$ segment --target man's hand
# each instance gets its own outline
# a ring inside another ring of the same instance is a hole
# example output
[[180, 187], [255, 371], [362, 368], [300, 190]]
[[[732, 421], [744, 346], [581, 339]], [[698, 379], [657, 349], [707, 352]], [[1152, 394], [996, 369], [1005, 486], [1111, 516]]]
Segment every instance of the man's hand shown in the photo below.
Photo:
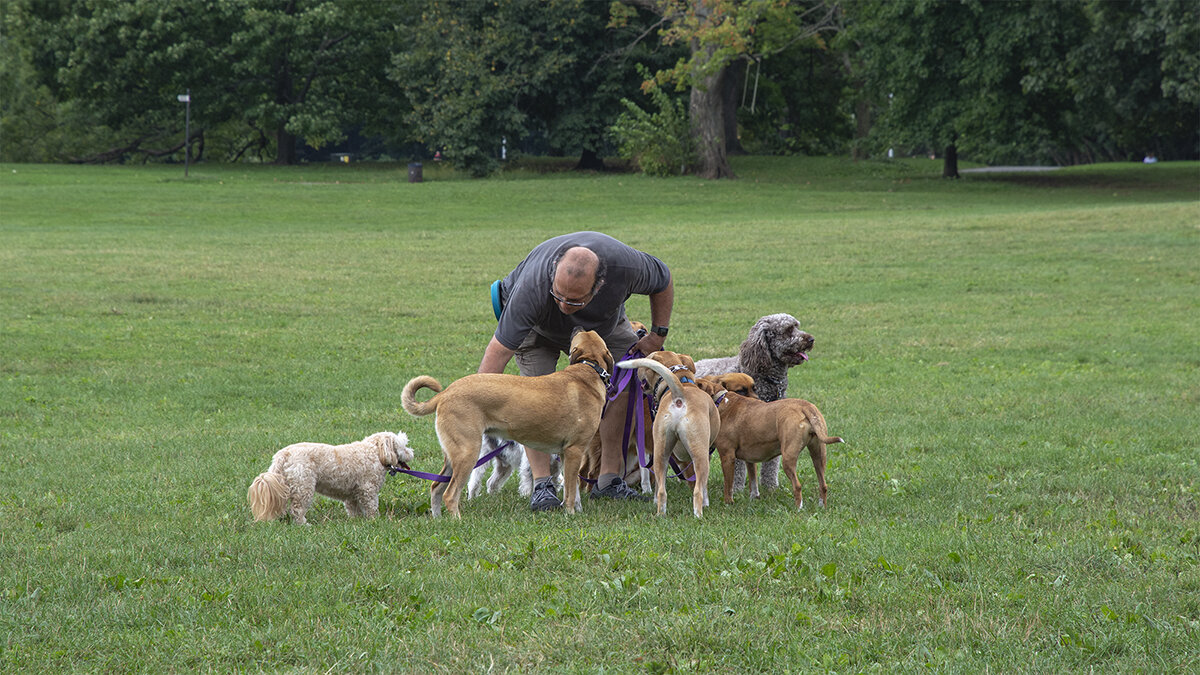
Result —
[[640, 351], [643, 355], [647, 356], [656, 351], [662, 350], [665, 342], [665, 337], [654, 333], [648, 333], [633, 346]]

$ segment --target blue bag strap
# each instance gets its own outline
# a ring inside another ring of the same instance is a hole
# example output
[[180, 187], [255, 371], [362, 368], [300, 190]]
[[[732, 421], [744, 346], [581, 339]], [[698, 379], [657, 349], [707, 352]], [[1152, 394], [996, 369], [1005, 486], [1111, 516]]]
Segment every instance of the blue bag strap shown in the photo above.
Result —
[[501, 280], [496, 280], [490, 287], [492, 306], [497, 322], [501, 316], [502, 306], [500, 298], [500, 288]]

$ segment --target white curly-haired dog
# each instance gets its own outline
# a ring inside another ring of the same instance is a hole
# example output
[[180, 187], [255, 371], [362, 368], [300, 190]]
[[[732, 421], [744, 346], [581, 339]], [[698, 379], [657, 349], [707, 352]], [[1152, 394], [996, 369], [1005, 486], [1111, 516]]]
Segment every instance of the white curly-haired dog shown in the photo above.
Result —
[[305, 516], [315, 495], [320, 494], [343, 502], [348, 516], [374, 517], [378, 511], [378, 497], [388, 469], [393, 467], [406, 468], [413, 457], [406, 433], [380, 432], [353, 443], [337, 446], [318, 443], [299, 443], [287, 446], [276, 453], [268, 470], [256, 477], [249, 488], [247, 498], [256, 521], [275, 520], [283, 514], [290, 500], [290, 512], [293, 524], [308, 525]]
[[[780, 313], [761, 317], [750, 330], [737, 355], [730, 357], [704, 359], [696, 362], [696, 377], [712, 376], [734, 372], [746, 373], [754, 379], [754, 390], [759, 399], [767, 403], [786, 397], [788, 386], [788, 369], [806, 361], [815, 341], [812, 335], [800, 329], [799, 321], [790, 314]], [[775, 489], [778, 485], [779, 457], [762, 463], [761, 480], [764, 489]], [[738, 492], [744, 487], [746, 479], [746, 465], [738, 459], [735, 466], [733, 489]]]

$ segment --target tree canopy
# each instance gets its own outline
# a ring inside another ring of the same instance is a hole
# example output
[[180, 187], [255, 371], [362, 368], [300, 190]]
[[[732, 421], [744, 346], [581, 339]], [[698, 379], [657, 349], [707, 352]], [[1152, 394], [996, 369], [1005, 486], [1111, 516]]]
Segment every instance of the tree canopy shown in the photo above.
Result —
[[270, 0], [16, 0], [5, 29], [18, 36], [36, 80], [58, 100], [67, 102], [111, 132], [107, 136], [116, 146], [80, 159], [104, 160], [132, 153], [168, 154], [182, 147], [183, 115], [177, 96], [191, 89], [196, 135], [227, 134], [230, 158], [240, 157], [252, 147], [264, 152], [272, 144], [277, 161], [294, 162], [296, 136], [316, 146], [340, 138], [348, 126], [370, 120], [388, 83], [380, 70], [363, 67], [381, 61], [395, 20], [391, 4], [357, 0], [342, 1], [296, 0], [277, 2]]
[[[1156, 148], [1156, 134], [1186, 139], [1192, 129], [1191, 147], [1176, 150], [1195, 152], [1196, 105], [1194, 47], [1200, 39], [1195, 7], [1189, 10], [1180, 2], [1045, 2], [1025, 0], [1006, 2], [915, 0], [906, 3], [866, 0], [848, 4], [850, 33], [859, 49], [867, 83], [880, 108], [873, 134], [877, 149], [895, 145], [944, 152], [949, 160], [958, 151], [984, 162], [1037, 161], [1051, 163], [1122, 158]], [[948, 166], [947, 176], [957, 172]]]
[[[226, 160], [295, 162], [300, 146], [327, 147], [354, 133], [440, 151], [457, 166], [479, 176], [499, 167], [502, 149], [578, 155], [589, 168], [616, 145], [608, 130], [648, 86], [688, 97], [687, 115], [696, 151], [695, 174], [712, 178], [733, 177], [726, 154], [746, 140], [756, 152], [933, 152], [987, 162], [1069, 163], [1132, 158], [1150, 151], [1165, 159], [1197, 156], [1200, 151], [1200, 9], [1193, 0], [681, 0], [404, 0], [9, 0], [0, 6], [0, 158], [11, 161], [112, 161], [182, 157], [184, 123], [179, 94], [192, 90], [192, 143], [200, 155]], [[752, 107], [743, 103], [750, 76], [757, 90]]]

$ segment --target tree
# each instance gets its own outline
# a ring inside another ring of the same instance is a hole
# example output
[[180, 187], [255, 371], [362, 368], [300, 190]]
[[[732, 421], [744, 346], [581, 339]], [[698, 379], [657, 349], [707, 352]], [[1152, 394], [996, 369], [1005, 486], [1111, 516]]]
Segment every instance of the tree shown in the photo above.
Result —
[[271, 0], [240, 1], [231, 5], [236, 8], [234, 26], [228, 45], [233, 77], [226, 89], [236, 101], [252, 101], [241, 113], [244, 122], [275, 140], [277, 164], [295, 163], [297, 136], [316, 147], [343, 139], [347, 127], [372, 121], [365, 111], [386, 109], [398, 100], [398, 92], [385, 77], [385, 59], [393, 45], [395, 26], [404, 19], [405, 6], [395, 3], [378, 3], [371, 0], [288, 0], [282, 3]]
[[884, 143], [942, 152], [944, 159], [943, 177], [958, 177], [957, 156], [960, 149], [979, 155], [991, 151], [994, 157], [1017, 145], [1040, 143], [1057, 124], [1063, 102], [1052, 98], [1032, 99], [1025, 96], [1021, 83], [1023, 55], [1031, 53], [1061, 59], [1065, 46], [1076, 40], [1083, 27], [1075, 7], [1064, 3], [1017, 2], [987, 3], [976, 0], [950, 3], [925, 0], [897, 3], [872, 0], [851, 6], [853, 35], [862, 46], [862, 60], [867, 70], [867, 82], [883, 102], [874, 132]]
[[[698, 175], [711, 179], [735, 177], [727, 157], [725, 100], [732, 88], [727, 86], [730, 65], [746, 57], [762, 58], [781, 51], [789, 45], [832, 28], [837, 7], [823, 2], [790, 2], [778, 0], [624, 0], [627, 4], [655, 12], [662, 18], [661, 38], [665, 44], [686, 44], [691, 56], [679, 60], [674, 67], [662, 70], [646, 86], [663, 86], [671, 82], [678, 88], [690, 87], [690, 117], [698, 152]], [[614, 21], [620, 21], [625, 10], [614, 4]]]
[[740, 104], [739, 120], [744, 143], [752, 154], [797, 154], [824, 155], [840, 153], [845, 150], [852, 135], [852, 121], [846, 102], [848, 83], [841, 55], [820, 36], [816, 36], [759, 62], [751, 62], [748, 67], [736, 66], [730, 70], [743, 75], [745, 81], [735, 92], [735, 102]]
[[407, 118], [424, 144], [439, 148], [455, 166], [481, 176], [498, 168], [501, 143], [506, 140], [511, 153], [519, 139], [537, 135], [544, 138], [554, 152], [581, 153], [581, 167], [597, 168], [606, 127], [619, 112], [619, 99], [625, 87], [635, 86], [630, 63], [612, 47], [617, 32], [606, 29], [608, 6], [585, 0], [497, 0], [485, 3], [472, 0], [422, 0], [417, 6], [419, 17], [403, 29], [402, 48], [393, 56], [388, 76], [401, 88], [410, 111]]
[[295, 137], [302, 136], [315, 145], [340, 138], [344, 127], [360, 119], [358, 104], [367, 96], [386, 92], [386, 79], [360, 66], [385, 47], [399, 11], [390, 3], [374, 3], [367, 0], [288, 0], [282, 3], [269, 0], [63, 0], [57, 2], [15, 0], [10, 25], [29, 58], [37, 83], [45, 86], [58, 101], [89, 114], [121, 140], [114, 148], [79, 159], [109, 160], [132, 154], [167, 155], [182, 148], [182, 110], [176, 96], [192, 89], [195, 139], [203, 139], [207, 130], [237, 125], [242, 141], [231, 141], [231, 156], [240, 157], [251, 144], [264, 149], [273, 142], [276, 162], [289, 163], [295, 160]]
[[986, 162], [1039, 161], [1065, 162], [1123, 158], [1169, 138], [1195, 152], [1198, 60], [1193, 49], [1199, 38], [1195, 6], [1181, 2], [1116, 2], [1015, 0], [1010, 2], [912, 0], [905, 2], [866, 0], [847, 4], [852, 40], [861, 47], [857, 57], [864, 69], [867, 86], [877, 94], [879, 116], [872, 133], [878, 148], [897, 146], [944, 150], [944, 176], [956, 178], [958, 153]]
[[1068, 92], [1074, 104], [1072, 137], [1058, 159], [1063, 162], [1140, 158], [1149, 150], [1163, 159], [1196, 157], [1200, 138], [1197, 120], [1200, 98], [1200, 7], [1189, 0], [1156, 0], [1152, 2], [1081, 2], [1088, 29], [1081, 42], [1073, 46], [1061, 64], [1036, 63], [1035, 75], [1026, 79], [1027, 90], [1037, 95], [1055, 86]]

